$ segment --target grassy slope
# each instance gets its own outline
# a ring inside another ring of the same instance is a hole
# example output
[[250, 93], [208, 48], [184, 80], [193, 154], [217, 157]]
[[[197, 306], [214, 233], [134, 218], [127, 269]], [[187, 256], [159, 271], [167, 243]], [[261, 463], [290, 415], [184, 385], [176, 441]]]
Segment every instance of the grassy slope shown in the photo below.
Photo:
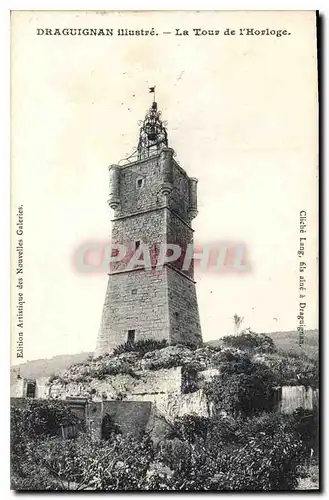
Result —
[[[304, 354], [314, 359], [318, 356], [319, 342], [319, 334], [318, 330], [306, 330], [304, 336], [304, 344], [301, 346], [298, 345], [298, 335], [297, 331], [275, 332], [267, 333], [265, 334], [272, 338], [278, 348], [286, 352], [291, 352], [295, 353]], [[208, 344], [213, 345], [218, 345], [221, 343], [221, 339], [210, 341], [209, 340]]]
[[319, 344], [319, 334], [318, 330], [306, 330], [304, 334], [304, 344], [301, 346], [298, 345], [298, 335], [296, 331], [282, 332], [275, 332], [268, 334], [274, 341], [277, 347], [285, 351], [290, 352], [299, 353], [303, 353], [307, 355], [312, 358], [316, 358], [318, 356]]

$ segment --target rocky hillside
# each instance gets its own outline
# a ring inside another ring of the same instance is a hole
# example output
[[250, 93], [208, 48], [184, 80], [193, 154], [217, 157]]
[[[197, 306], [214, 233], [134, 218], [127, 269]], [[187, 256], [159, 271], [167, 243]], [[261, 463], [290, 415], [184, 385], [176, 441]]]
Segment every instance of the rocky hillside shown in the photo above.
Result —
[[[49, 377], [55, 373], [59, 373], [66, 370], [71, 366], [81, 363], [85, 363], [92, 353], [85, 352], [72, 355], [61, 355], [46, 359], [34, 360], [12, 367], [12, 372], [16, 372], [19, 370], [21, 376], [25, 378], [30, 378]], [[277, 348], [289, 353], [304, 354], [313, 359], [318, 358], [319, 330], [307, 330], [305, 333], [305, 342], [303, 347], [299, 347], [296, 341], [298, 337], [296, 331], [274, 332], [266, 334], [272, 338]], [[223, 346], [224, 337], [214, 340], [204, 343], [211, 348]]]
[[60, 374], [51, 376], [50, 382], [63, 384], [88, 382], [94, 379], [102, 380], [115, 375], [128, 375], [133, 378], [139, 378], [142, 371], [154, 371], [182, 366], [182, 375], [190, 380], [200, 372], [211, 369], [217, 369], [228, 363], [244, 364], [247, 357], [254, 363], [266, 365], [273, 372], [277, 385], [317, 385], [317, 377], [318, 369], [316, 363], [303, 355], [290, 355], [277, 349], [271, 338], [265, 335], [259, 335], [252, 332], [247, 332], [237, 337], [226, 337], [220, 345], [215, 346], [207, 345], [194, 349], [181, 345], [162, 347], [161, 342], [158, 348], [154, 345], [152, 350], [146, 350], [143, 341], [131, 347], [127, 347], [127, 353], [124, 347], [115, 354], [100, 356], [94, 359], [90, 358], [85, 361], [73, 365]]
[[153, 371], [163, 369], [167, 369], [179, 366], [183, 366], [192, 368], [196, 371], [202, 371], [214, 365], [217, 357], [221, 352], [222, 348], [207, 346], [192, 350], [186, 346], [177, 345], [175, 346], [169, 346], [144, 353], [136, 352], [126, 352], [116, 355], [105, 355], [79, 363], [73, 365], [60, 374], [52, 376], [50, 380], [51, 382], [59, 380], [63, 383], [74, 382], [86, 382], [94, 378], [103, 379], [107, 376], [112, 376], [120, 374], [126, 374], [135, 377], [136, 373], [145, 370]]

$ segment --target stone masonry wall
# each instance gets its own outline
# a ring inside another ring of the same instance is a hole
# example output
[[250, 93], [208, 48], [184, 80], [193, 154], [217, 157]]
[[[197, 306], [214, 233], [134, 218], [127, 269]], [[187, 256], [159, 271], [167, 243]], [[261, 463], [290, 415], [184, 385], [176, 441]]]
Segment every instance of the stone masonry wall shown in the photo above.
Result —
[[202, 340], [201, 328], [195, 284], [187, 278], [182, 276], [175, 270], [168, 267], [166, 269], [168, 286], [169, 308], [169, 318], [172, 343], [179, 342], [190, 344], [201, 344]]
[[138, 395], [166, 394], [175, 393], [179, 394], [181, 391], [181, 384], [182, 380], [181, 367], [164, 369], [153, 371], [140, 371], [136, 372], [137, 378], [127, 374], [123, 374], [112, 376], [108, 376], [102, 380], [95, 378], [89, 381], [76, 383], [72, 382], [64, 385], [55, 381], [50, 385], [49, 396], [52, 398], [64, 399], [68, 397], [81, 397], [91, 399], [95, 401], [108, 400], [117, 400], [120, 398], [132, 397], [133, 399]]
[[[120, 217], [143, 211], [155, 209], [166, 205], [187, 222], [190, 220], [189, 210], [190, 208], [190, 195], [189, 178], [185, 171], [173, 160], [172, 163], [172, 191], [167, 199], [160, 194], [164, 179], [161, 170], [159, 157], [154, 157], [147, 160], [137, 162], [120, 168], [120, 205], [115, 213], [115, 217]], [[142, 184], [137, 183], [142, 179]]]
[[150, 338], [159, 340], [164, 339], [169, 339], [167, 288], [165, 271], [163, 269], [158, 271], [139, 270], [126, 273], [110, 275], [109, 279], [103, 313], [100, 333], [97, 346], [96, 353], [109, 352], [115, 347], [127, 341], [128, 330], [135, 330], [135, 341]]
[[177, 417], [181, 417], [187, 414], [208, 417], [212, 415], [212, 405], [208, 404], [207, 399], [202, 390], [199, 390], [195, 392], [187, 394], [178, 394], [174, 393], [170, 394], [151, 394], [130, 396], [127, 398], [136, 401], [150, 401], [159, 416], [163, 416], [166, 420], [171, 421]]
[[[209, 416], [211, 410], [201, 389], [191, 394], [181, 394], [182, 376], [180, 367], [168, 369], [163, 369], [155, 371], [143, 371], [137, 372], [139, 379], [134, 378], [129, 375], [122, 375], [110, 376], [103, 380], [94, 379], [84, 383], [70, 383], [64, 386], [57, 383], [50, 384], [50, 397], [56, 399], [77, 398], [85, 398], [91, 401], [88, 405], [88, 417], [93, 421], [92, 426], [98, 429], [103, 409], [100, 413], [98, 405], [101, 402], [105, 409], [107, 405], [118, 403], [125, 403], [127, 409], [132, 402], [151, 403], [157, 413], [169, 420], [187, 414], [196, 414], [200, 416]], [[95, 409], [93, 410], [92, 402], [94, 402]]]
[[174, 214], [168, 210], [166, 219], [167, 237], [167, 241], [174, 244], [179, 246], [181, 250], [181, 258], [178, 260], [171, 263], [171, 267], [172, 266], [178, 269], [188, 276], [193, 279], [194, 274], [194, 270], [193, 259], [187, 269], [183, 269], [184, 259], [187, 247], [188, 244], [193, 244], [193, 230], [185, 223]]
[[168, 202], [168, 206], [178, 215], [188, 223], [190, 218], [189, 215], [190, 202], [189, 193], [189, 178], [185, 171], [181, 167], [180, 168], [174, 160], [173, 163], [173, 189], [170, 195]]
[[[137, 162], [131, 165], [120, 168], [120, 206], [116, 213], [116, 217], [127, 215], [138, 212], [157, 208], [163, 205], [163, 198], [159, 194], [162, 181], [159, 162], [159, 158], [155, 157], [144, 161]], [[140, 178], [143, 182], [141, 187], [137, 186]]]
[[[125, 256], [121, 261], [112, 263], [111, 268], [111, 272], [126, 270], [130, 260], [136, 251], [135, 242], [139, 241], [148, 247], [150, 253], [152, 266], [156, 264], [156, 256], [159, 253], [157, 249], [159, 244], [166, 241], [166, 216], [165, 209], [160, 209], [156, 211], [138, 214], [126, 218], [113, 221], [112, 228], [112, 241], [125, 246], [127, 252]], [[155, 250], [156, 254], [153, 256]]]

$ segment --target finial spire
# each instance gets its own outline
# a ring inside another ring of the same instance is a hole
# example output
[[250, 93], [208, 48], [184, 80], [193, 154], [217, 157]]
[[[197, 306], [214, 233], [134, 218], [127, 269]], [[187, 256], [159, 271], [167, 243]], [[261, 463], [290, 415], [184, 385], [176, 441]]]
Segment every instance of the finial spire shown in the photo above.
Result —
[[149, 88], [149, 93], [154, 93], [153, 102], [150, 108], [147, 112], [144, 120], [141, 124], [138, 147], [137, 146], [138, 159], [142, 159], [159, 154], [162, 147], [167, 147], [168, 145], [167, 131], [164, 124], [161, 119], [161, 111], [158, 110], [156, 101], [155, 100], [155, 86]]

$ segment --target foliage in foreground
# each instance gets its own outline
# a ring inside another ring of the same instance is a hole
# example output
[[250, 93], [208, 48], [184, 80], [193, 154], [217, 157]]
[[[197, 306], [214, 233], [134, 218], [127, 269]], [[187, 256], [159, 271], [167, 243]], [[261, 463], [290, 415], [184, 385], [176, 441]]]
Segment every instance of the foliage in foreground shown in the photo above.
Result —
[[147, 434], [139, 439], [115, 433], [110, 434], [107, 440], [95, 443], [88, 434], [82, 433], [75, 439], [64, 440], [53, 434], [22, 433], [23, 447], [12, 447], [12, 488], [22, 490], [84, 490], [88, 489], [121, 491], [142, 490], [184, 491], [215, 490], [290, 490], [296, 488], [303, 454], [303, 445], [292, 417], [269, 414], [251, 418], [215, 417], [210, 419], [188, 416], [175, 420], [166, 439], [155, 445]]
[[53, 401], [33, 400], [27, 400], [24, 407], [11, 406], [11, 463], [13, 474], [20, 474], [28, 462], [26, 460], [29, 455], [28, 450], [28, 446], [32, 445], [32, 447], [37, 446], [40, 440], [49, 437], [55, 437], [60, 435], [62, 427], [72, 426], [76, 426], [82, 430], [84, 429], [84, 424], [71, 410], [66, 404], [60, 401]]

